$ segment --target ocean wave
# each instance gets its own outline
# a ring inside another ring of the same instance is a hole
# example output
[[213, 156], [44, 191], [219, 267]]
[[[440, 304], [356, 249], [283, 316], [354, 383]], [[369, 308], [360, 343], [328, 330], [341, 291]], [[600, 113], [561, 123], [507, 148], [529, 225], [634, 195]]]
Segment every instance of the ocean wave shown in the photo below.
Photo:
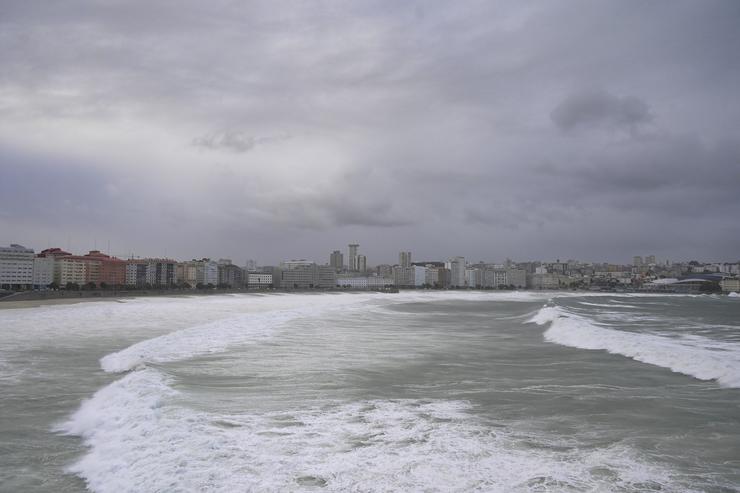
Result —
[[82, 477], [90, 490], [98, 492], [147, 491], [299, 491], [320, 488], [325, 491], [614, 491], [688, 491], [688, 485], [666, 468], [647, 459], [628, 446], [619, 444], [597, 449], [581, 448], [570, 440], [529, 433], [506, 426], [486, 427], [472, 414], [470, 404], [460, 401], [380, 400], [334, 404], [317, 409], [222, 415], [189, 409], [181, 404], [181, 395], [171, 387], [170, 379], [151, 367], [127, 375], [92, 395], [70, 419], [56, 428], [56, 432], [82, 437], [89, 452], [67, 470]]
[[100, 361], [103, 371], [116, 373], [128, 371], [146, 363], [162, 363], [185, 360], [196, 356], [221, 352], [234, 345], [254, 343], [271, 337], [278, 328], [289, 321], [305, 317], [315, 316], [329, 311], [341, 309], [345, 310], [354, 305], [359, 307], [374, 297], [370, 294], [353, 296], [297, 296], [293, 308], [273, 307], [269, 304], [264, 304], [266, 310], [234, 316], [209, 323], [174, 331], [154, 338], [144, 340], [117, 352], [106, 355]]
[[555, 306], [546, 306], [539, 310], [528, 322], [540, 325], [551, 324], [544, 334], [546, 341], [577, 348], [595, 350], [605, 350], [610, 353], [625, 356], [641, 362], [661, 367], [702, 380], [715, 380], [722, 386], [736, 388], [740, 388], [740, 344], [732, 342], [723, 343], [697, 335], [675, 337], [661, 336], [653, 334], [628, 332], [601, 327], [588, 318], [574, 314]]

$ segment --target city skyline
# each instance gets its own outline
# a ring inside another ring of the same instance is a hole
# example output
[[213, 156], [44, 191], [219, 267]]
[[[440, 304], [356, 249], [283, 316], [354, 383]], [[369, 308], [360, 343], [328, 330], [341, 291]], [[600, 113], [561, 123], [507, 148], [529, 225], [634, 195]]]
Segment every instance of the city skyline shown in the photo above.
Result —
[[255, 258], [266, 264], [297, 256], [323, 257], [350, 239], [365, 245], [369, 263], [392, 262], [401, 247], [422, 258], [572, 258], [626, 262], [636, 254], [673, 259], [734, 259], [740, 251], [740, 142], [738, 138], [740, 70], [737, 2], [654, 2], [639, 7], [618, 2], [505, 2], [475, 4], [368, 2], [307, 4], [266, 2], [91, 5], [77, 1], [54, 5], [4, 1], [0, 22], [0, 117], [0, 230], [3, 242], [69, 248], [79, 251], [110, 245], [116, 255]]

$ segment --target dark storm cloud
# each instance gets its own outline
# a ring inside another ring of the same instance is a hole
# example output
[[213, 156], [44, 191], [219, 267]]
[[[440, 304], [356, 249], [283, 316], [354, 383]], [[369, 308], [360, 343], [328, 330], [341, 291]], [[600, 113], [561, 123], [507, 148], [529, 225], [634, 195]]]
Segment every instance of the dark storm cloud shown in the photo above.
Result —
[[602, 90], [580, 92], [569, 96], [554, 109], [551, 116], [556, 125], [566, 131], [578, 127], [603, 126], [634, 131], [640, 125], [650, 122], [653, 118], [647, 104], [638, 98], [630, 96], [622, 97], [615, 96]]
[[[316, 256], [351, 239], [360, 241], [373, 262], [392, 259], [401, 245], [429, 258], [460, 254], [487, 259], [563, 256], [625, 260], [638, 248], [675, 256], [697, 248], [693, 256], [724, 256], [740, 250], [737, 129], [740, 121], [739, 3], [732, 1], [659, 1], [637, 6], [621, 2], [321, 2], [180, 2], [172, 4], [7, 1], [0, 10], [0, 145], [20, 149], [19, 156], [48, 156], [44, 165], [3, 157], [0, 203], [0, 222], [6, 243], [37, 230], [40, 237], [64, 229], [56, 219], [60, 214], [120, 234], [132, 247], [187, 257], [198, 254], [252, 256], [274, 263], [287, 255]], [[710, 245], [695, 240], [703, 235], [718, 239]], [[17, 205], [32, 196], [29, 208]]]

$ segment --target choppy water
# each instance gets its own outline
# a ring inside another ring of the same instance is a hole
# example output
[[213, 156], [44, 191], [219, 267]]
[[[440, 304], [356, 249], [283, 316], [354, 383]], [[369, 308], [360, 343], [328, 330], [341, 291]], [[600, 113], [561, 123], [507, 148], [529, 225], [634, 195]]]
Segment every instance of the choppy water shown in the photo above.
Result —
[[740, 300], [727, 297], [700, 296], [592, 295], [545, 293], [406, 292], [398, 294], [237, 295], [170, 299], [143, 299], [0, 311], [0, 490], [8, 491], [274, 491], [740, 491]]

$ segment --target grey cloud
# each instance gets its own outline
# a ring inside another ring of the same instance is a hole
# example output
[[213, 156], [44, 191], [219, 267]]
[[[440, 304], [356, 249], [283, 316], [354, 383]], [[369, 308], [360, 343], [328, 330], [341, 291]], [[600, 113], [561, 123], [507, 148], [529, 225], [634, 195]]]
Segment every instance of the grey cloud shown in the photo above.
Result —
[[551, 118], [558, 127], [564, 130], [569, 130], [580, 127], [602, 126], [619, 129], [635, 130], [641, 125], [651, 122], [653, 118], [649, 107], [644, 101], [632, 96], [618, 97], [603, 90], [579, 92], [569, 95], [552, 111]]
[[[740, 158], [732, 133], [740, 124], [738, 2], [655, 1], [637, 8], [629, 3], [594, 0], [568, 2], [423, 2], [423, 7], [391, 1], [325, 2], [193, 2], [107, 5], [73, 1], [56, 4], [4, 1], [0, 24], [0, 145], [11, 142], [27, 154], [42, 152], [52, 157], [45, 167], [1, 156], [0, 230], [11, 241], [62, 230], [58, 217], [76, 218], [78, 231], [111, 229], [140, 250], [184, 256], [207, 255], [253, 256], [270, 263], [287, 254], [319, 257], [351, 237], [360, 241], [373, 262], [392, 258], [401, 244], [430, 259], [458, 253], [485, 259], [578, 255], [594, 259], [628, 259], [636, 248], [677, 255], [697, 247], [722, 257], [740, 249], [737, 163]], [[153, 149], [130, 167], [108, 144]], [[711, 236], [719, 241], [697, 246], [694, 238]], [[57, 129], [72, 128], [62, 144]], [[573, 87], [605, 89], [568, 93]], [[284, 134], [297, 136], [276, 146]], [[76, 153], [96, 162], [89, 166]], [[222, 164], [233, 172], [219, 174]]]
[[290, 138], [288, 135], [280, 135], [261, 137], [256, 137], [250, 136], [243, 132], [237, 131], [224, 131], [212, 133], [193, 139], [192, 143], [194, 146], [212, 150], [224, 150], [236, 153], [243, 153], [251, 150], [258, 145], [281, 141]]

